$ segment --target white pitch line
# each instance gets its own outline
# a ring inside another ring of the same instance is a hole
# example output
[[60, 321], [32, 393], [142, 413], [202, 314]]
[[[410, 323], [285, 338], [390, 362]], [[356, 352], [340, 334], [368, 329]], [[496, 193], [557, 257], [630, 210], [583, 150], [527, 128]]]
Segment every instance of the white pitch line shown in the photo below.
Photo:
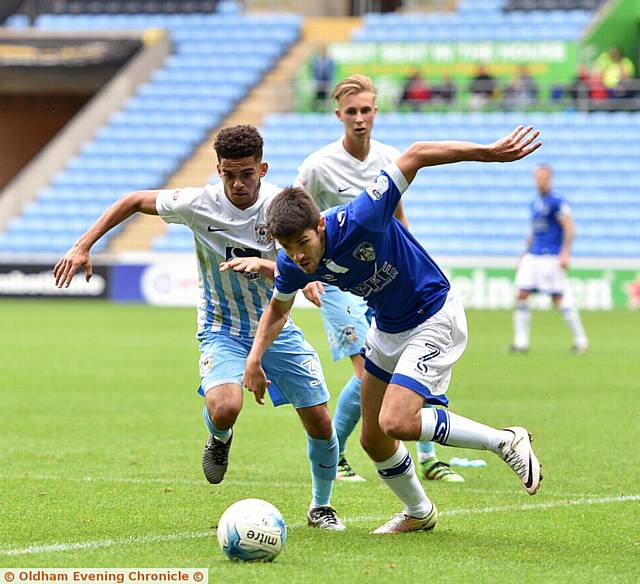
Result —
[[205, 538], [211, 536], [213, 532], [209, 531], [200, 531], [198, 532], [187, 532], [175, 534], [135, 536], [119, 539], [70, 543], [62, 543], [28, 547], [20, 549], [0, 550], [0, 556], [15, 556], [39, 554], [53, 552], [62, 552], [80, 550], [95, 549], [114, 546], [164, 542], [171, 542], [189, 539]]
[[[146, 478], [90, 476], [80, 477], [48, 475], [15, 475], [1, 477], [0, 480], [25, 480], [73, 482], [98, 483], [147, 484], [156, 484], [168, 487], [174, 485], [192, 485], [210, 488], [209, 484], [204, 480], [154, 477]], [[271, 487], [287, 489], [300, 488], [300, 483], [290, 482], [277, 482], [269, 481], [265, 483], [265, 479], [232, 479], [226, 478], [225, 485], [259, 485], [263, 487], [267, 484]], [[465, 486], [460, 488], [460, 492], [509, 496], [518, 495], [526, 496], [519, 487], [511, 490], [502, 490]], [[587, 498], [597, 498], [598, 494], [576, 493], [565, 493], [555, 495], [545, 494], [545, 496]], [[349, 489], [357, 484], [338, 482], [339, 486]]]
[[628, 496], [588, 498], [572, 500], [551, 501], [538, 503], [529, 503], [518, 505], [507, 505], [466, 509], [455, 509], [447, 511], [443, 511], [439, 516], [449, 516], [479, 514], [515, 511], [542, 510], [552, 508], [575, 506], [581, 506], [625, 502], [640, 501], [640, 495], [626, 495]]
[[[166, 486], [170, 486], [174, 484], [185, 485], [192, 485], [210, 487], [204, 478], [200, 480], [191, 479], [153, 478], [111, 477], [90, 476], [80, 477], [71, 477], [47, 475], [16, 475], [16, 476], [3, 476], [0, 480], [21, 480], [82, 482], [87, 483], [97, 482], [112, 483], [135, 484], [157, 484]], [[234, 485], [257, 485], [274, 487], [281, 488], [298, 488], [300, 485], [294, 482], [281, 482], [267, 481], [258, 479], [254, 480], [240, 479], [228, 479], [224, 482]]]
[[[60, 543], [14, 549], [0, 550], [0, 556], [17, 556], [91, 549], [95, 549], [120, 545], [130, 545], [165, 542], [171, 542], [192, 539], [204, 538], [213, 536], [214, 531], [199, 531], [167, 534], [135, 536], [119, 539], [69, 543]], [[543, 510], [553, 508], [576, 506], [588, 506], [592, 505], [640, 501], [640, 495], [629, 495], [625, 496], [593, 498], [514, 505], [451, 510], [440, 513], [441, 516], [451, 516], [506, 512], [515, 511]], [[372, 516], [346, 518], [347, 524], [356, 524], [383, 520], [388, 517]], [[293, 529], [304, 528], [305, 524], [293, 524], [288, 527]]]

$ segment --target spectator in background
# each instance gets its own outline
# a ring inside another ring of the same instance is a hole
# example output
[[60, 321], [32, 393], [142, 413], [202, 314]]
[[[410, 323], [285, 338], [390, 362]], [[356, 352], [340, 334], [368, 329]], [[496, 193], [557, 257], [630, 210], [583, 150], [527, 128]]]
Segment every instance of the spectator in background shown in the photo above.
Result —
[[457, 95], [457, 86], [450, 75], [444, 75], [440, 84], [433, 87], [433, 96], [432, 100], [435, 104], [446, 105], [451, 105], [456, 101]]
[[401, 106], [408, 105], [415, 111], [419, 111], [424, 105], [430, 101], [433, 95], [432, 89], [430, 87], [417, 70], [407, 79], [404, 86], [399, 105]]
[[497, 80], [489, 72], [485, 65], [479, 65], [477, 74], [472, 80], [469, 89], [470, 96], [469, 101], [469, 107], [473, 110], [479, 110], [489, 104], [492, 99], [497, 88]]
[[589, 106], [591, 85], [590, 82], [590, 73], [586, 66], [580, 64], [576, 76], [572, 82], [567, 88], [567, 92], [575, 108], [579, 110], [588, 110]]
[[505, 89], [503, 100], [503, 108], [507, 110], [518, 110], [525, 109], [533, 105], [537, 101], [538, 95], [538, 86], [525, 65], [520, 65], [516, 76]]
[[609, 94], [607, 89], [602, 82], [600, 73], [596, 71], [590, 71], [583, 65], [579, 67], [577, 75], [573, 82], [568, 88], [568, 92], [576, 109], [583, 111], [590, 111], [606, 109], [609, 99]]
[[329, 95], [333, 82], [335, 70], [335, 62], [328, 54], [326, 45], [324, 45], [312, 63], [312, 71], [314, 83], [314, 110], [325, 110], [327, 106]]
[[601, 76], [602, 83], [608, 92], [609, 98], [614, 99], [624, 99], [632, 96], [633, 92], [631, 87], [633, 78], [635, 74], [635, 67], [630, 59], [622, 55], [621, 50], [617, 47], [613, 47], [596, 58], [595, 69]]

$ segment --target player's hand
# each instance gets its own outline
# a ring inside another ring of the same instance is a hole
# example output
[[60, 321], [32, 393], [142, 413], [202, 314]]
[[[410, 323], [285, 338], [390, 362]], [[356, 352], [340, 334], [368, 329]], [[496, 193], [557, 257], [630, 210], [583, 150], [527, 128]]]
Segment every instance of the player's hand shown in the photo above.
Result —
[[59, 288], [63, 287], [68, 288], [76, 272], [83, 267], [85, 274], [85, 279], [88, 283], [92, 276], [92, 261], [88, 250], [80, 248], [74, 246], [57, 262], [53, 269], [53, 273], [55, 280], [55, 285]]
[[243, 386], [253, 393], [256, 401], [259, 404], [264, 405], [264, 398], [265, 392], [270, 384], [260, 363], [253, 364], [247, 361], [243, 378]]
[[220, 271], [223, 272], [229, 269], [233, 269], [234, 272], [249, 273], [260, 273], [262, 265], [261, 259], [256, 257], [236, 257], [232, 259], [221, 263], [219, 267]]
[[311, 282], [302, 290], [304, 297], [319, 308], [322, 304], [321, 296], [325, 293], [324, 285], [318, 281]]
[[543, 143], [535, 140], [540, 136], [540, 131], [534, 130], [533, 126], [529, 126], [525, 127], [521, 125], [515, 128], [510, 134], [497, 141], [489, 146], [489, 161], [498, 162], [509, 162], [521, 159], [538, 149]]
[[570, 260], [570, 255], [568, 250], [562, 250], [559, 255], [560, 265], [563, 270], [567, 270], [569, 268]]

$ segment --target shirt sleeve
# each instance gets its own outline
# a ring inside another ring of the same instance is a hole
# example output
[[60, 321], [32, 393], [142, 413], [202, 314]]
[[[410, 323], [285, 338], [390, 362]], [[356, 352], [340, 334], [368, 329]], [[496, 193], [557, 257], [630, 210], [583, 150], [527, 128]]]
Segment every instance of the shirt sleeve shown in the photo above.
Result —
[[298, 290], [304, 288], [310, 280], [307, 277], [293, 262], [286, 254], [284, 250], [280, 250], [276, 258], [275, 277], [273, 297], [279, 300], [285, 301], [290, 299], [295, 296]]
[[567, 201], [562, 200], [558, 202], [558, 207], [555, 214], [557, 218], [564, 217], [569, 217], [573, 214], [570, 206]]
[[373, 183], [347, 205], [351, 216], [356, 223], [370, 231], [379, 232], [385, 231], [392, 219], [399, 200], [408, 187], [407, 181], [395, 162], [386, 167], [378, 176]]
[[317, 203], [320, 194], [321, 184], [318, 177], [319, 170], [310, 162], [307, 159], [298, 169], [298, 175], [294, 183], [294, 187], [303, 187], [312, 197]]
[[190, 227], [192, 226], [199, 203], [199, 197], [202, 192], [202, 188], [184, 188], [182, 189], [167, 189], [159, 190], [156, 199], [156, 209], [160, 217], [168, 223], [175, 223], [184, 224]]
[[299, 168], [298, 166], [298, 174], [296, 179], [294, 182], [294, 187], [301, 187], [311, 194], [312, 189], [315, 188], [315, 174], [313, 166], [305, 160]]

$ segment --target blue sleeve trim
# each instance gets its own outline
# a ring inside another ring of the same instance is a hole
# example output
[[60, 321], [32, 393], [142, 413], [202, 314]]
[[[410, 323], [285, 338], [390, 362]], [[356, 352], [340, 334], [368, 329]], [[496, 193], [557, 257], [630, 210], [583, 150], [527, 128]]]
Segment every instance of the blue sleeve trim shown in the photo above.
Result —
[[449, 401], [446, 395], [433, 395], [429, 389], [411, 377], [398, 373], [394, 373], [391, 378], [390, 382], [403, 386], [415, 392], [424, 397], [426, 402], [431, 405], [440, 405], [448, 408]]
[[389, 384], [392, 378], [392, 374], [382, 369], [369, 360], [365, 358], [364, 368], [371, 374], [376, 377]]

